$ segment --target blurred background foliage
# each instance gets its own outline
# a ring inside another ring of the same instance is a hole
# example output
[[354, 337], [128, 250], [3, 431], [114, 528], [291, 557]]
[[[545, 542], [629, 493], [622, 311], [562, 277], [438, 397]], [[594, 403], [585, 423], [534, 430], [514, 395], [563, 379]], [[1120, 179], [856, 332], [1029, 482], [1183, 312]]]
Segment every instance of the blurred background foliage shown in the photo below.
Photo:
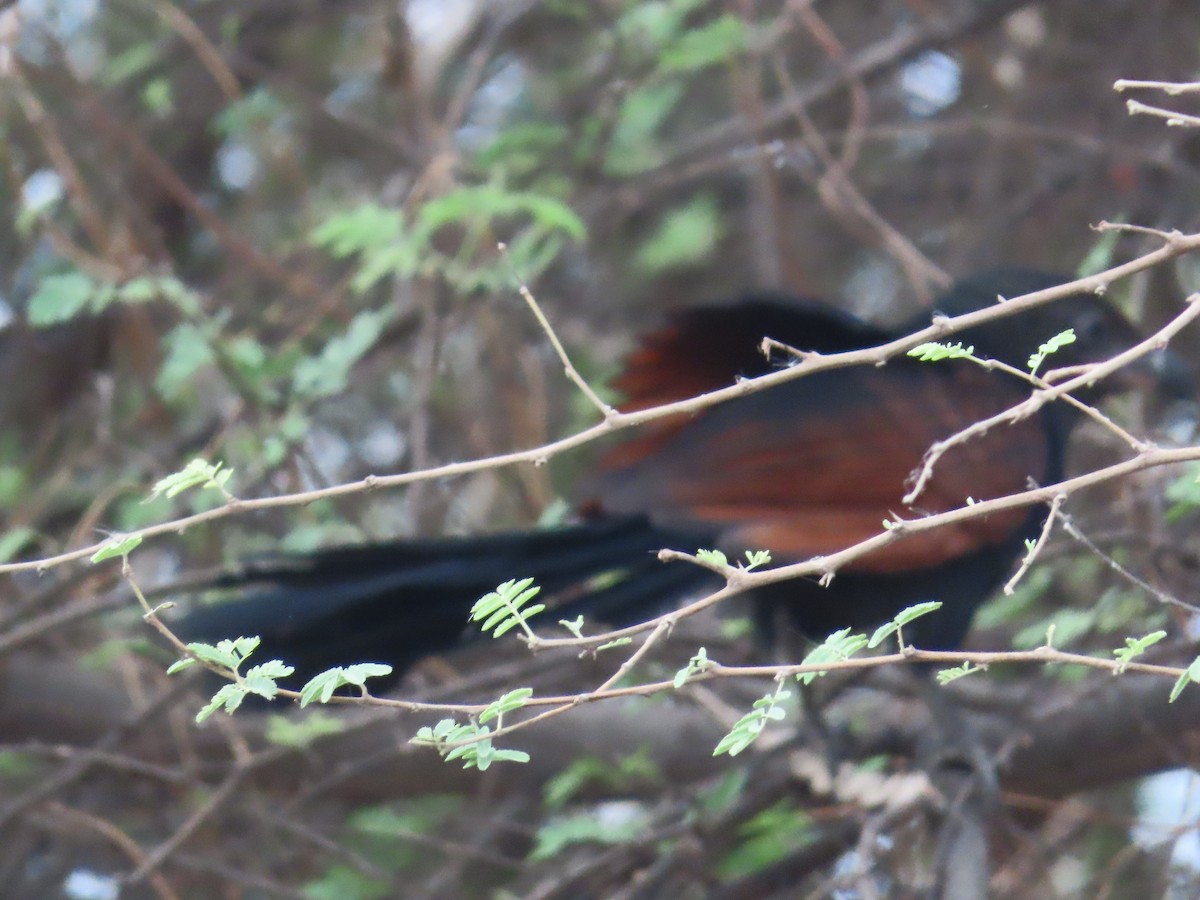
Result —
[[[1094, 270], [1154, 246], [1152, 238], [1099, 236], [1087, 227], [1103, 218], [1190, 232], [1200, 226], [1200, 136], [1129, 115], [1110, 87], [1118, 77], [1187, 80], [1200, 69], [1200, 18], [1187, 0], [879, 0], [830, 3], [805, 0], [255, 0], [19, 0], [0, 9], [0, 264], [0, 559], [37, 557], [216, 502], [203, 493], [145, 503], [147, 487], [194, 456], [225, 461], [239, 497], [287, 492], [537, 445], [592, 421], [516, 291], [529, 283], [586, 378], [601, 386], [637, 333], [671, 308], [763, 287], [819, 296], [876, 321], [897, 322], [925, 305], [953, 277], [1008, 262], [1069, 273]], [[481, 820], [452, 803], [357, 815], [316, 827], [335, 848], [299, 863], [279, 831], [236, 862], [245, 896], [400, 896], [487, 896], [487, 884], [513, 884], [514, 896], [559, 896], [581, 888], [561, 859], [566, 845], [626, 846], [605, 896], [648, 896], [620, 879], [654, 855], [645, 839], [679, 812], [674, 799], [569, 815], [530, 803], [488, 858], [475, 838]], [[224, 522], [139, 551], [133, 560], [148, 583], [255, 552], [371, 537], [473, 532], [562, 517], [578, 458], [549, 467], [508, 469]], [[1062, 645], [1107, 647], [1169, 621], [1167, 612], [1069, 541], [1061, 541], [1015, 597], [989, 608], [978, 625], [983, 646], [1036, 645], [1052, 620]], [[1194, 558], [1182, 552], [1198, 496], [1178, 474], [1133, 480], [1094, 497], [1093, 539], [1166, 591], [1194, 586]], [[744, 809], [733, 791], [712, 870], [666, 884], [679, 896], [775, 896], [755, 876], [815, 843], [813, 817], [791, 799]], [[1096, 878], [1119, 893], [1154, 851], [1127, 844], [1126, 867], [1106, 874], [1097, 845], [1123, 841], [1132, 826], [1073, 819], [1058, 852], [1079, 863], [1069, 871], [1044, 858], [996, 896], [1095, 896]], [[17, 642], [145, 680], [152, 674], [122, 650], [140, 627], [128, 612]], [[11, 580], [0, 588], [0, 622], [8, 631], [51, 609], [87, 609], [112, 588], [110, 574]], [[1122, 284], [1114, 297], [1147, 327], [1163, 322], [1197, 283], [1200, 266], [1188, 258]], [[1089, 431], [1081, 453], [1090, 465], [1117, 452]], [[584, 778], [623, 785], [630, 774], [602, 767]], [[1102, 800], [1132, 817], [1130, 791]], [[1141, 401], [1125, 401], [1123, 422], [1146, 417]], [[747, 885], [743, 893], [705, 894], [718, 883]], [[46, 869], [66, 879], [71, 865], [55, 858]], [[749, 652], [733, 628], [726, 653]], [[1197, 338], [1185, 334], [1179, 352], [1193, 356]], [[568, 859], [594, 873], [595, 854]]]

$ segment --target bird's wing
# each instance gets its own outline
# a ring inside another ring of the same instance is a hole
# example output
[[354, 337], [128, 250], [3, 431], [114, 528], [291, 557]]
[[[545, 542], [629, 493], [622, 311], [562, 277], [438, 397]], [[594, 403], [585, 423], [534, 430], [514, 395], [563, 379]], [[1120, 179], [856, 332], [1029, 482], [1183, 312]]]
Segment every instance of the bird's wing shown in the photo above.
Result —
[[[769, 357], [761, 349], [764, 337], [806, 351], [833, 353], [881, 344], [889, 340], [890, 334], [838, 309], [811, 300], [755, 294], [732, 306], [699, 306], [676, 312], [664, 327], [644, 335], [611, 385], [624, 396], [622, 411], [641, 410], [732, 386], [737, 380], [762, 376], [786, 366], [789, 357], [777, 353]], [[675, 416], [644, 426], [636, 435], [611, 448], [603, 464], [611, 469], [625, 466], [656, 452], [691, 419], [686, 416]]]
[[[948, 452], [937, 465], [928, 488], [910, 509], [901, 502], [911, 476], [933, 443], [1020, 401], [1027, 394], [1017, 382], [964, 361], [923, 364], [901, 359], [883, 367], [829, 371], [729, 402], [690, 417], [675, 418], [611, 450], [600, 462], [599, 473], [586, 487], [595, 505], [612, 512], [646, 512], [665, 524], [716, 526], [728, 547], [770, 550], [781, 558], [802, 559], [834, 552], [882, 532], [885, 519], [911, 518], [1018, 491], [1045, 477], [1051, 452], [1049, 432], [1038, 417], [998, 427]], [[704, 329], [704, 340], [689, 345], [687, 323], [649, 340], [633, 358], [622, 383], [639, 407], [731, 383], [731, 354], [721, 351], [723, 337], [756, 347], [761, 334], [747, 342], [744, 328]], [[985, 546], [1008, 541], [1028, 518], [1028, 510], [1016, 509], [906, 538], [866, 556], [851, 568], [865, 572], [907, 571], [937, 565]], [[828, 321], [823, 348], [845, 349], [864, 345], [863, 335], [887, 338], [883, 333], [830, 335]], [[814, 342], [794, 332], [779, 339], [809, 349]]]

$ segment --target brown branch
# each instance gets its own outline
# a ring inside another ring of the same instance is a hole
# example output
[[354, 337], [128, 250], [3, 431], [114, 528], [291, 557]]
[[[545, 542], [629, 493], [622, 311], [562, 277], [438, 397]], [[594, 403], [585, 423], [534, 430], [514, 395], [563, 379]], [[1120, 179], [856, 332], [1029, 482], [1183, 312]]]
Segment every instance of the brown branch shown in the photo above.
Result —
[[[145, 539], [173, 533], [180, 534], [197, 525], [255, 511], [307, 505], [320, 500], [527, 463], [540, 465], [566, 451], [580, 447], [617, 432], [682, 413], [692, 413], [818, 372], [859, 365], [879, 365], [921, 343], [933, 340], [1075, 294], [1102, 291], [1113, 282], [1200, 247], [1200, 234], [1163, 233], [1164, 246], [1133, 260], [1099, 273], [954, 318], [936, 318], [930, 326], [873, 348], [827, 355], [808, 353], [794, 366], [687, 399], [637, 411], [621, 412], [573, 435], [530, 449], [386, 476], [371, 475], [359, 480], [325, 488], [256, 499], [238, 499], [215, 508], [142, 529], [138, 533]], [[1126, 464], [1103, 470], [1099, 478], [1079, 483], [1080, 487], [1152, 466], [1187, 461], [1200, 456], [1200, 448], [1149, 452]], [[108, 542], [102, 542], [50, 557], [0, 565], [0, 574], [22, 571], [39, 571], [90, 557]], [[1050, 499], [1046, 493], [1029, 492], [1017, 495], [1003, 507], [996, 501], [975, 505], [991, 511]], [[1101, 375], [1107, 370], [1100, 366], [1086, 375], [1050, 389], [1063, 394]], [[921, 529], [957, 519], [944, 519], [945, 514], [921, 520]], [[840, 565], [847, 558], [840, 554], [825, 558]], [[861, 552], [881, 546], [882, 535]], [[954, 515], [969, 518], [969, 510], [958, 510]], [[917, 527], [911, 521], [904, 528]]]
[[[1167, 704], [1162, 679], [1126, 675], [1040, 691], [1032, 705], [970, 715], [988, 747], [1012, 746], [1000, 774], [1004, 789], [1043, 797], [1062, 797], [1193, 761], [1200, 748], [1200, 689], [1186, 689], [1174, 704]], [[507, 768], [503, 779], [488, 781], [498, 796], [532, 792], [580, 755], [618, 762], [631, 748], [644, 746], [661, 771], [671, 772], [673, 784], [684, 785], [728, 770], [729, 762], [711, 755], [724, 730], [702, 710], [669, 703], [656, 705], [652, 717], [618, 701], [579, 709], [570, 719], [548, 722], [531, 735], [514, 735], [510, 746], [534, 752], [529, 765]], [[474, 791], [480, 783], [480, 773], [466, 772], [404, 742], [405, 734], [388, 716], [322, 740], [303, 751], [280, 751], [262, 737], [267, 724], [258, 716], [235, 718], [255, 753], [266, 750], [273, 763], [256, 768], [255, 787], [292, 796], [299, 786], [327, 778], [349, 759], [373, 759], [373, 765], [350, 768], [346, 776], [327, 789], [346, 802], [374, 802], [448, 791]], [[13, 740], [33, 734], [83, 745], [102, 740], [109, 720], [128, 714], [128, 700], [121, 689], [89, 672], [66, 665], [55, 666], [64, 691], [46, 691], [46, 659], [33, 655], [15, 655], [0, 673], [0, 729]], [[914, 746], [928, 727], [918, 704], [888, 695], [875, 704], [868, 716], [855, 706], [857, 720], [870, 724], [854, 743], [868, 753], [906, 741]], [[124, 745], [150, 759], [173, 759], [177, 750], [167, 729], [143, 728], [137, 739]], [[229, 761], [221, 739], [209, 728], [192, 734], [207, 768], [218, 768]], [[613, 787], [600, 780], [583, 788], [581, 799], [613, 796]], [[621, 786], [621, 796], [629, 796], [630, 786]]]

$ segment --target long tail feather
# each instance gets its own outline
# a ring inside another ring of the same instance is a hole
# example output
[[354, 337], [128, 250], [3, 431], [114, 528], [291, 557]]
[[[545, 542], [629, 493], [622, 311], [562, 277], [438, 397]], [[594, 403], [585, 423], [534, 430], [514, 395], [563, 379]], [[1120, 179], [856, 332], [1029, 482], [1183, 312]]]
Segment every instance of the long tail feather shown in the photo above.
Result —
[[296, 684], [329, 667], [360, 662], [391, 663], [397, 676], [421, 658], [449, 650], [469, 637], [468, 618], [473, 602], [507, 579], [533, 577], [552, 608], [547, 621], [581, 615], [622, 626], [672, 604], [710, 579], [704, 570], [678, 563], [662, 564], [654, 554], [664, 547], [693, 550], [708, 541], [705, 535], [659, 528], [642, 515], [595, 520], [552, 531], [528, 531], [485, 536], [382, 543], [254, 560], [213, 580], [210, 588], [252, 590], [248, 595], [199, 607], [175, 624], [185, 640], [213, 642], [223, 638], [256, 635], [262, 639], [256, 659], [279, 658], [297, 669], [289, 684]]

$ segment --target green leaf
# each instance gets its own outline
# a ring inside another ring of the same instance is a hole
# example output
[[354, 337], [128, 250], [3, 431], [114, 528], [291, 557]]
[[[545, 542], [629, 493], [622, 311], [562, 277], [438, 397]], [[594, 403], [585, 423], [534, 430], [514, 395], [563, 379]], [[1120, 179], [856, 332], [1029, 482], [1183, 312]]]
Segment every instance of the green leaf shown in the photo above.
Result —
[[444, 823], [463, 809], [463, 797], [441, 794], [430, 794], [404, 801], [403, 807], [387, 805], [360, 807], [346, 817], [346, 827], [359, 834], [407, 841], [415, 834], [432, 834]]
[[531, 193], [518, 194], [518, 204], [528, 210], [535, 223], [538, 227], [547, 231], [556, 231], [576, 241], [583, 241], [587, 235], [586, 225], [581, 217], [566, 203], [556, 198], [546, 195]]
[[147, 277], [138, 277], [129, 280], [120, 286], [117, 291], [117, 299], [124, 303], [136, 304], [150, 301], [157, 298], [160, 294], [158, 279]]
[[745, 569], [749, 571], [765, 565], [769, 565], [772, 560], [771, 553], [767, 550], [761, 550], [757, 551], [745, 551], [747, 562]]
[[648, 2], [630, 3], [614, 25], [625, 41], [642, 43], [655, 55], [661, 52], [662, 47], [677, 37], [682, 29], [688, 8], [698, 6], [696, 0], [688, 0], [684, 3], [675, 2]]
[[941, 608], [944, 604], [939, 601], [927, 601], [907, 607], [895, 616], [894, 620], [898, 627], [902, 627], [921, 617], [929, 614]]
[[584, 624], [584, 617], [580, 615], [573, 620], [559, 620], [558, 624], [562, 626], [572, 634], [576, 638], [582, 638], [582, 628]]
[[199, 296], [190, 290], [177, 277], [163, 276], [156, 279], [156, 286], [160, 296], [184, 314], [188, 316], [197, 317], [201, 315], [203, 310]]
[[385, 327], [395, 318], [392, 310], [366, 311], [356, 314], [343, 334], [333, 337], [316, 356], [299, 360], [293, 372], [293, 389], [297, 395], [309, 399], [316, 399], [331, 396], [341, 392], [346, 386], [352, 367], [377, 343]]
[[[865, 635], [851, 633], [851, 629], [846, 628], [829, 635], [823, 643], [810, 651], [802, 661], [802, 665], [816, 665], [847, 660], [860, 650], [867, 646], [869, 642]], [[805, 684], [811, 684], [814, 679], [825, 675], [828, 671], [813, 671], [799, 674], [795, 678]]]
[[1125, 638], [1125, 647], [1114, 650], [1113, 652], [1119, 662], [1118, 673], [1123, 673], [1130, 662], [1145, 653], [1149, 647], [1157, 643], [1166, 637], [1166, 631], [1159, 630], [1138, 638]]
[[30, 486], [30, 475], [23, 468], [16, 465], [6, 465], [0, 464], [0, 508], [12, 508], [21, 501]]
[[716, 783], [706, 787], [701, 787], [696, 797], [696, 805], [703, 815], [707, 817], [720, 816], [732, 810], [743, 796], [751, 778], [745, 767], [728, 769]]
[[392, 884], [389, 879], [370, 876], [359, 869], [345, 864], [334, 864], [319, 878], [306, 882], [303, 887], [303, 896], [308, 900], [381, 900], [394, 896]]
[[455, 719], [441, 719], [434, 727], [424, 726], [419, 728], [416, 734], [409, 742], [420, 744], [431, 744], [444, 740], [457, 725]]
[[702, 194], [692, 198], [686, 205], [665, 212], [656, 231], [640, 247], [635, 258], [636, 265], [643, 272], [653, 275], [694, 265], [712, 258], [723, 231], [719, 204], [712, 194]]
[[244, 687], [238, 684], [229, 684], [222, 687], [196, 716], [195, 720], [197, 724], [201, 724], [217, 711], [224, 708], [228, 715], [236, 711], [244, 700], [248, 692]]
[[474, 723], [459, 724], [452, 719], [443, 719], [432, 728], [427, 726], [420, 728], [410, 743], [435, 747], [447, 762], [462, 759], [464, 768], [476, 768], [483, 772], [494, 762], [511, 762], [524, 763], [529, 761], [529, 756], [526, 752], [494, 748], [490, 737], [491, 729], [487, 726]]
[[576, 797], [585, 786], [593, 783], [607, 786], [614, 793], [628, 792], [636, 784], [663, 780], [665, 776], [652, 759], [648, 747], [643, 746], [633, 753], [622, 757], [615, 763], [592, 756], [579, 757], [547, 781], [543, 792], [545, 805], [552, 810], [559, 810]]
[[243, 371], [257, 373], [266, 366], [269, 356], [265, 347], [258, 341], [246, 335], [240, 335], [228, 341], [226, 349], [231, 360]]
[[155, 388], [163, 398], [168, 400], [176, 398], [191, 381], [199, 370], [214, 363], [215, 357], [207, 338], [201, 330], [193, 324], [185, 322], [172, 329], [163, 338], [165, 354], [155, 381]]
[[241, 637], [231, 640], [221, 640], [216, 646], [200, 642], [187, 643], [187, 649], [203, 662], [236, 671], [243, 661], [256, 649], [261, 640], [256, 636], [252, 637]]
[[479, 715], [479, 722], [483, 723], [499, 717], [506, 713], [523, 707], [534, 692], [532, 688], [519, 688], [505, 694], [485, 708]]
[[154, 41], [143, 41], [133, 44], [130, 48], [111, 57], [99, 77], [100, 83], [107, 87], [114, 87], [125, 81], [146, 71], [158, 64], [161, 56], [161, 49]]
[[360, 663], [344, 667], [334, 667], [318, 674], [308, 681], [300, 690], [300, 704], [302, 708], [314, 702], [327, 703], [341, 687], [355, 687], [361, 691], [365, 690], [365, 680], [372, 677], [383, 677], [394, 671], [390, 665], [377, 663]]
[[959, 342], [952, 344], [936, 342], [926, 342], [918, 345], [907, 351], [907, 356], [917, 358], [923, 362], [935, 362], [947, 359], [974, 358], [974, 346], [965, 347]]
[[34, 754], [18, 751], [0, 750], [0, 776], [7, 778], [23, 777], [34, 773], [37, 767]]
[[908, 607], [896, 615], [892, 621], [881, 626], [876, 630], [868, 642], [867, 647], [872, 649], [878, 646], [892, 634], [916, 619], [942, 608], [942, 603], [937, 601], [929, 601]]
[[80, 271], [44, 277], [28, 303], [26, 316], [33, 327], [47, 327], [65, 322], [84, 312], [100, 287], [91, 278]]
[[149, 496], [150, 501], [161, 496], [172, 499], [181, 493], [194, 487], [213, 488], [223, 491], [233, 473], [233, 469], [223, 469], [223, 462], [210, 463], [200, 458], [194, 458], [183, 469], [162, 478], [154, 485]]
[[632, 637], [624, 636], [607, 642], [596, 647], [595, 652], [599, 653], [603, 651], [631, 644], [633, 641]]
[[1174, 702], [1190, 682], [1200, 679], [1200, 657], [1197, 657], [1179, 677], [1172, 688], [1169, 698], [1169, 702]]
[[1200, 507], [1200, 464], [1191, 464], [1185, 473], [1172, 481], [1165, 490], [1165, 496], [1174, 503], [1167, 513], [1168, 522], [1176, 522], [1196, 508]]
[[387, 676], [393, 671], [393, 667], [387, 664], [373, 663], [359, 663], [341, 668], [341, 676], [346, 684], [364, 688], [366, 678]]
[[1019, 649], [1030, 649], [1044, 644], [1048, 627], [1053, 629], [1058, 646], [1067, 646], [1093, 629], [1096, 625], [1097, 609], [1082, 609], [1064, 608], [1055, 611], [1049, 618], [1019, 630], [1013, 637], [1013, 646]]
[[728, 558], [721, 550], [699, 548], [696, 552], [696, 557], [701, 561], [710, 565], [722, 567], [728, 566]]
[[790, 800], [785, 799], [761, 811], [737, 827], [740, 842], [716, 866], [722, 878], [733, 879], [759, 872], [788, 857], [811, 842], [819, 833], [810, 815]]
[[141, 98], [144, 105], [149, 112], [160, 119], [169, 116], [174, 110], [174, 89], [172, 84], [166, 77], [158, 77], [147, 82], [142, 91]]
[[272, 700], [277, 694], [279, 690], [277, 679], [289, 676], [295, 672], [294, 668], [276, 659], [252, 667], [244, 674], [244, 685], [247, 691]]
[[1027, 364], [1031, 374], [1036, 374], [1041, 365], [1048, 356], [1059, 351], [1064, 347], [1076, 342], [1076, 336], [1072, 327], [1052, 337], [1040, 345], [1038, 351], [1030, 356]]
[[706, 649], [702, 646], [689, 661], [686, 666], [677, 671], [673, 679], [673, 685], [675, 689], [679, 689], [696, 674], [703, 672], [712, 667], [713, 663], [707, 656]]
[[527, 763], [532, 759], [527, 752], [510, 749], [493, 749], [491, 756], [491, 762], [502, 762]]
[[90, 561], [94, 564], [110, 559], [118, 557], [124, 558], [143, 541], [141, 533], [122, 535], [113, 535], [91, 556]]
[[713, 751], [714, 756], [725, 754], [736, 756], [756, 741], [770, 721], [779, 721], [785, 718], [785, 712], [778, 704], [790, 696], [781, 683], [774, 692], [755, 701], [753, 709], [741, 718], [721, 740]]
[[569, 137], [569, 132], [563, 125], [532, 122], [509, 126], [496, 133], [491, 142], [476, 153], [476, 162], [480, 169], [486, 170], [500, 165], [507, 172], [534, 172], [542, 168], [548, 155], [562, 147]]
[[605, 169], [608, 175], [623, 176], [633, 175], [658, 163], [663, 156], [654, 136], [682, 99], [685, 85], [674, 79], [667, 82], [643, 84], [629, 93], [621, 104], [613, 130], [608, 155], [605, 161]]
[[473, 606], [470, 615], [470, 621], [477, 622], [484, 633], [492, 632], [493, 637], [498, 638], [517, 625], [528, 628], [527, 619], [546, 609], [543, 603], [524, 608], [525, 604], [540, 592], [540, 587], [533, 585], [532, 577], [518, 580], [510, 580], [498, 586], [496, 590], [480, 598]]
[[588, 843], [606, 845], [619, 845], [637, 841], [644, 835], [650, 824], [650, 815], [641, 805], [623, 804], [622, 809], [627, 811], [626, 815], [613, 816], [610, 807], [607, 815], [600, 809], [580, 812], [567, 816], [551, 817], [538, 831], [535, 845], [529, 856], [531, 861], [554, 859], [567, 848], [579, 844]]
[[243, 137], [255, 129], [270, 127], [288, 115], [287, 108], [269, 88], [260, 85], [241, 98], [228, 103], [216, 116], [213, 121], [213, 128], [222, 138]]
[[[1117, 228], [1101, 231], [1093, 245], [1080, 263], [1075, 273], [1077, 278], [1082, 278], [1097, 274], [1112, 266], [1117, 245], [1124, 232]], [[1108, 218], [1115, 224], [1127, 224], [1127, 218], [1123, 215]]]
[[422, 206], [418, 214], [416, 232], [423, 238], [428, 238], [447, 225], [471, 222], [491, 222], [498, 219], [524, 215], [529, 217], [544, 231], [559, 231], [576, 240], [582, 240], [586, 235], [586, 226], [580, 217], [564, 202], [556, 198], [531, 192], [510, 191], [497, 184], [482, 185], [458, 187], [432, 199]]
[[726, 13], [706, 25], [686, 32], [661, 52], [660, 59], [662, 70], [668, 72], [691, 72], [725, 61], [745, 48], [747, 41], [747, 33], [744, 21], [733, 14]]
[[492, 759], [493, 749], [491, 739], [487, 736], [491, 734], [491, 729], [487, 726], [476, 725], [472, 723], [458, 727], [447, 736], [446, 743], [452, 745], [447, 750], [444, 757], [447, 762], [464, 759], [464, 768], [478, 767], [483, 771], [489, 766]]
[[399, 241], [404, 231], [404, 217], [402, 211], [372, 203], [365, 203], [351, 210], [331, 216], [311, 233], [310, 240], [314, 245], [325, 249], [335, 257], [340, 258], [373, 250], [380, 250]]
[[971, 662], [965, 661], [961, 666], [939, 670], [936, 675], [939, 685], [945, 685], [960, 678], [984, 670], [983, 666], [973, 666]]
[[303, 709], [313, 702], [328, 703], [339, 687], [343, 685], [340, 668], [334, 668], [318, 674], [308, 681], [302, 688], [300, 692], [300, 705]]
[[18, 526], [0, 536], [0, 564], [6, 563], [13, 559], [19, 552], [36, 538], [37, 532], [27, 526]]
[[409, 277], [415, 274], [420, 267], [423, 248], [408, 236], [403, 236], [390, 245], [371, 252], [364, 253], [360, 268], [351, 281], [351, 287], [357, 294], [364, 294], [385, 279], [395, 277]]

